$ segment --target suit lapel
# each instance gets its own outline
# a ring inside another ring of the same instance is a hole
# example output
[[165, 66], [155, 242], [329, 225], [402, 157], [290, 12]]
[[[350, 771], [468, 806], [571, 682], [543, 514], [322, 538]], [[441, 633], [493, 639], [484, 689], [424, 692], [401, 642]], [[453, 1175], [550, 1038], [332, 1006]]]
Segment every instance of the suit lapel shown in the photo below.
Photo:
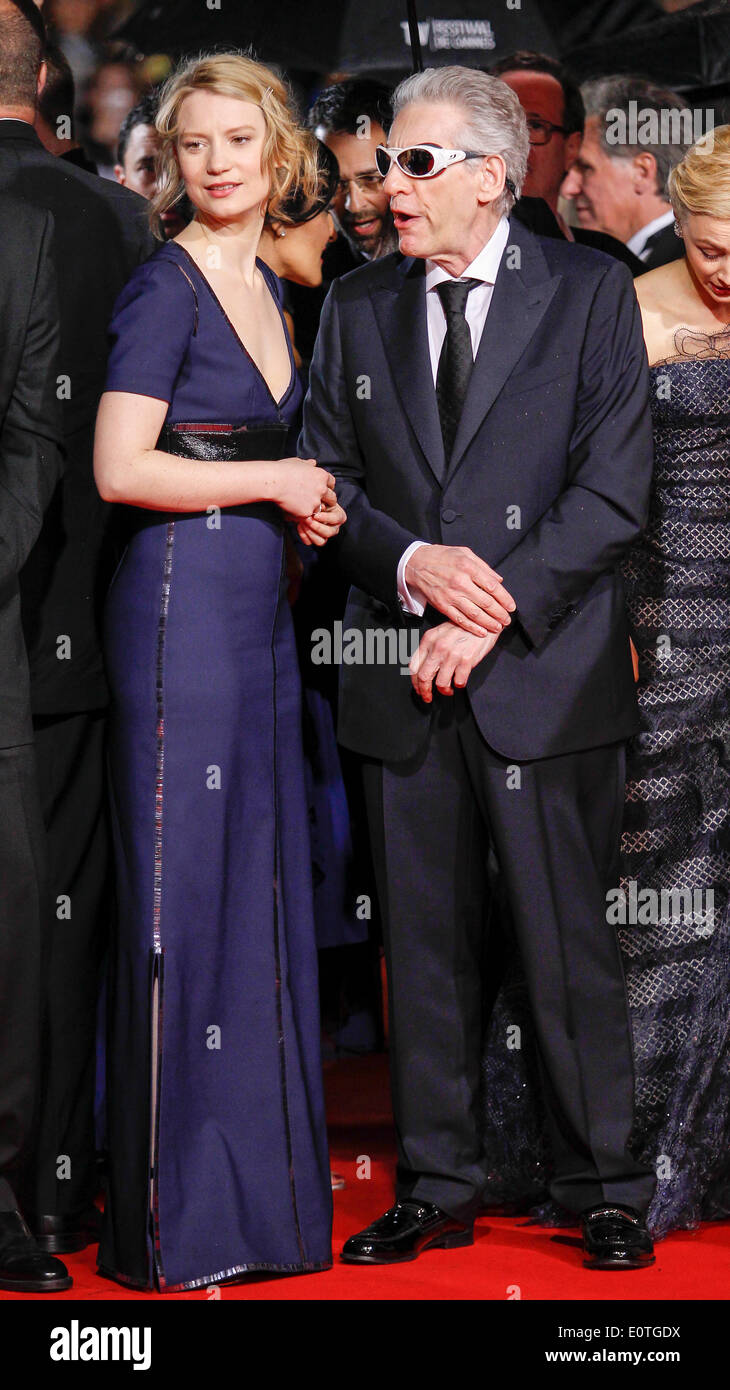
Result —
[[[450, 480], [463, 458], [468, 446], [523, 353], [548, 308], [561, 277], [551, 275], [537, 238], [515, 220], [511, 220], [509, 240], [501, 261], [457, 432], [448, 475]], [[398, 394], [425, 457], [436, 479], [442, 486], [446, 478], [446, 463], [429, 353], [425, 293], [425, 261], [405, 259], [394, 266], [391, 283], [372, 290], [374, 311]]]
[[425, 296], [425, 262], [405, 260], [396, 266], [392, 286], [380, 287], [372, 292], [374, 311], [398, 394], [425, 457], [436, 479], [441, 483], [446, 472], [443, 442], [430, 361]]
[[[516, 222], [511, 221], [509, 241], [501, 260], [454, 444], [449, 470], [449, 481], [462, 461], [466, 450], [535, 332], [547, 309], [561, 279], [559, 275], [551, 277], [538, 240]], [[512, 264], [515, 254], [516, 246], [519, 251], [519, 263]]]

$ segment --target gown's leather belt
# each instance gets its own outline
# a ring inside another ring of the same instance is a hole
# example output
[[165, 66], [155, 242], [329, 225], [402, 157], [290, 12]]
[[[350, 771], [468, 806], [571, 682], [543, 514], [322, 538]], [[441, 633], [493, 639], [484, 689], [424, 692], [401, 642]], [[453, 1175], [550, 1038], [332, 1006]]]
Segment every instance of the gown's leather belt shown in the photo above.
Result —
[[[269, 423], [236, 425], [220, 423], [184, 423], [163, 426], [156, 445], [156, 449], [185, 458], [209, 461], [252, 461], [260, 459], [277, 459], [288, 456], [290, 428], [287, 424]], [[167, 512], [138, 508], [128, 508], [125, 520], [124, 537], [144, 529], [172, 521], [183, 521], [187, 518], [207, 516], [206, 512]], [[230, 512], [244, 511], [248, 515], [259, 514], [267, 519], [283, 524], [283, 515], [273, 503], [261, 502], [224, 509]]]
[[286, 456], [290, 426], [284, 423], [250, 423], [238, 425], [219, 423], [185, 423], [164, 424], [156, 446], [160, 450], [186, 458], [210, 461], [250, 461], [260, 459], [278, 459]]

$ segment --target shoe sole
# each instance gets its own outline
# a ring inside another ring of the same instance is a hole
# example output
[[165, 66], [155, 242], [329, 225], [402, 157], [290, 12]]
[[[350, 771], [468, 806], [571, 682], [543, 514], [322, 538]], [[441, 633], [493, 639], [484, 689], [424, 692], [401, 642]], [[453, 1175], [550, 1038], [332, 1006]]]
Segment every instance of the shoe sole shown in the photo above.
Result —
[[633, 1270], [647, 1268], [654, 1264], [656, 1257], [653, 1255], [639, 1262], [635, 1262], [623, 1260], [597, 1259], [595, 1261], [584, 1259], [583, 1263], [585, 1268], [593, 1270]]
[[48, 1254], [56, 1255], [76, 1253], [81, 1251], [91, 1245], [97, 1245], [100, 1237], [79, 1234], [53, 1235], [36, 1235], [34, 1238], [39, 1249]]
[[71, 1276], [50, 1281], [30, 1280], [13, 1280], [0, 1278], [0, 1289], [7, 1291], [28, 1293], [32, 1292], [41, 1293], [56, 1293], [72, 1288], [73, 1280]]
[[437, 1239], [423, 1246], [420, 1251], [404, 1255], [389, 1256], [382, 1259], [372, 1255], [355, 1256], [342, 1253], [339, 1258], [345, 1263], [390, 1264], [412, 1262], [428, 1250], [461, 1248], [474, 1245], [474, 1236], [472, 1231], [454, 1233]]

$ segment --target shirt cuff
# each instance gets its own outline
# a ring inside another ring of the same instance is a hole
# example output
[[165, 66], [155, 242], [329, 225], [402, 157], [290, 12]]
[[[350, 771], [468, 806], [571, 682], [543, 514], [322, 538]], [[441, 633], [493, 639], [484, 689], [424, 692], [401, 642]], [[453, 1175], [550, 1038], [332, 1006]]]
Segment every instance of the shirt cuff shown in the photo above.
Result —
[[420, 617], [424, 613], [427, 601], [426, 596], [415, 586], [409, 590], [405, 577], [405, 570], [411, 556], [419, 547], [429, 543], [418, 540], [411, 543], [403, 553], [400, 559], [397, 570], [397, 589], [400, 605], [404, 612]]

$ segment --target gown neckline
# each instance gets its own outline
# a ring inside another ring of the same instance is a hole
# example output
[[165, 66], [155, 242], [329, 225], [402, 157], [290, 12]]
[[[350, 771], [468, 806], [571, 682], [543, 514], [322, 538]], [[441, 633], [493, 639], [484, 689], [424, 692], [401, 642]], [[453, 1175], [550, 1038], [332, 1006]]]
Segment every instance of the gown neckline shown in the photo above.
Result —
[[277, 400], [273, 393], [265, 376], [243, 341], [213, 287], [190, 252], [179, 242], [172, 240], [166, 245], [178, 247], [195, 269], [232, 332], [237, 342], [263, 384], [276, 409], [280, 411], [293, 389], [296, 381], [296, 367], [289, 332], [280, 303], [272, 291], [265, 273], [261, 268], [265, 264], [259, 257], [255, 258], [256, 265], [261, 271], [268, 291], [278, 310], [287, 346], [291, 370], [289, 382], [282, 396]]
[[681, 355], [674, 356], [676, 357], [661, 359], [649, 365], [649, 370], [653, 371], [660, 367], [664, 367], [668, 365], [674, 365], [678, 363], [715, 362], [725, 362], [730, 364], [730, 356], [719, 355], [715, 355], [707, 357], [693, 357]]

